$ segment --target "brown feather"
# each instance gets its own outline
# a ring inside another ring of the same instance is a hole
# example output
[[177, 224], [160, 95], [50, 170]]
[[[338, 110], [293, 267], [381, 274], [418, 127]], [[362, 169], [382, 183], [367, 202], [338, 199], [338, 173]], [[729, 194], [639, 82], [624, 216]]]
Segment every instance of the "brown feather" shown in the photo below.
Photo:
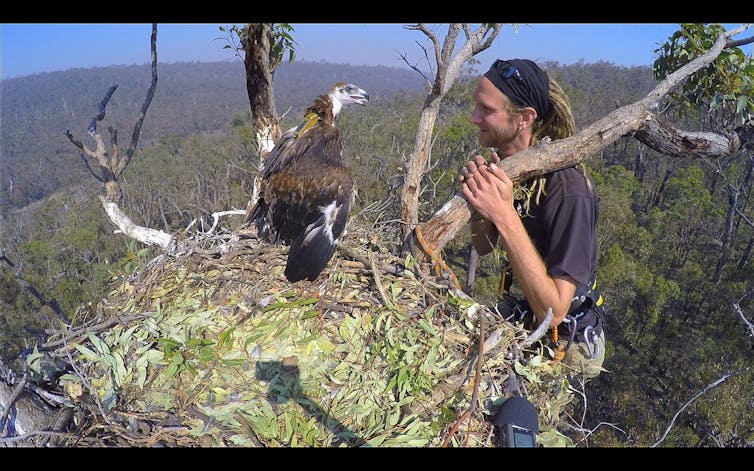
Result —
[[[339, 131], [335, 125], [335, 117], [329, 95], [321, 95], [315, 99], [308, 108], [302, 124], [286, 133], [265, 159], [261, 175], [260, 197], [247, 218], [247, 224], [255, 223], [260, 237], [274, 243], [291, 245], [285, 275], [291, 282], [305, 278], [312, 280], [316, 278], [332, 256], [338, 240], [344, 231], [348, 216], [355, 199], [356, 189], [351, 173], [343, 164], [341, 155], [342, 147]], [[349, 92], [353, 98], [369, 98], [362, 90], [351, 92], [355, 87], [350, 87]], [[313, 112], [318, 118], [312, 126]], [[346, 83], [335, 84], [332, 91]]]

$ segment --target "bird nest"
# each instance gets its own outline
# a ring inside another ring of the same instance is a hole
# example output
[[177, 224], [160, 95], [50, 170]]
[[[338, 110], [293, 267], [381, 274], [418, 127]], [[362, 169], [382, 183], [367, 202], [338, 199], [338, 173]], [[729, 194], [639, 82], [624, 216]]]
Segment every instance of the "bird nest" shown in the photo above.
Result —
[[[325, 271], [315, 282], [287, 283], [283, 274], [287, 249], [259, 241], [252, 235], [230, 234], [191, 242], [189, 249], [176, 256], [161, 255], [131, 275], [114, 280], [112, 293], [99, 304], [97, 320], [58, 335], [58, 356], [68, 359], [72, 368], [57, 379], [65, 407], [75, 411], [69, 431], [55, 442], [63, 446], [152, 446], [347, 447], [496, 446], [496, 431], [488, 419], [510, 395], [524, 395], [538, 408], [540, 428], [538, 443], [547, 447], [571, 443], [557, 428], [561, 412], [573, 396], [559, 364], [546, 360], [546, 348], [520, 348], [531, 333], [505, 321], [455, 288], [447, 277], [434, 275], [410, 256], [400, 260], [378, 244], [375, 234], [350, 230]], [[39, 369], [40, 355], [29, 356], [30, 369]]]

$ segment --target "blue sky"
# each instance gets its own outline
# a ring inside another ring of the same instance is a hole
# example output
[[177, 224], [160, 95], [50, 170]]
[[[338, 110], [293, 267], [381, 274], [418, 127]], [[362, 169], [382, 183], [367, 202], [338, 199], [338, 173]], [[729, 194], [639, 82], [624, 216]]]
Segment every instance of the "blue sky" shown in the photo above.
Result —
[[[148, 24], [15, 24], [0, 24], [0, 78], [7, 78], [73, 68], [131, 64], [149, 63], [149, 36], [152, 27]], [[476, 57], [484, 68], [496, 58], [526, 57], [536, 60], [553, 60], [563, 63], [606, 61], [622, 66], [651, 65], [654, 59], [654, 50], [678, 28], [677, 24], [625, 23], [593, 24], [556, 24], [534, 23], [517, 25], [517, 30], [507, 23], [491, 47]], [[305, 23], [293, 25], [293, 37], [297, 43], [296, 60], [408, 67], [399, 57], [404, 53], [412, 64], [426, 65], [420, 45], [428, 44], [423, 33], [407, 30], [401, 23], [346, 24]], [[230, 24], [188, 24], [166, 23], [158, 25], [157, 50], [159, 63], [221, 61], [239, 60], [230, 49], [222, 49], [226, 43], [218, 27]], [[447, 24], [432, 25], [440, 38], [447, 29]], [[753, 34], [750, 29], [739, 38]], [[727, 29], [740, 25], [726, 24]], [[751, 46], [747, 46], [746, 52], [751, 54]]]

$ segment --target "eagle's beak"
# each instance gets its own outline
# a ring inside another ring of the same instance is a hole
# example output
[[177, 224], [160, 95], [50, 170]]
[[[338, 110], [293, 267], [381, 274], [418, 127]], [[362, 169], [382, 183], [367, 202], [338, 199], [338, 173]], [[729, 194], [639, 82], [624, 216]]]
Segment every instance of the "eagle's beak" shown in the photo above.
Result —
[[354, 101], [356, 103], [363, 106], [366, 105], [369, 100], [369, 96], [367, 92], [363, 90], [360, 89], [358, 94], [354, 95], [351, 95], [351, 97]]

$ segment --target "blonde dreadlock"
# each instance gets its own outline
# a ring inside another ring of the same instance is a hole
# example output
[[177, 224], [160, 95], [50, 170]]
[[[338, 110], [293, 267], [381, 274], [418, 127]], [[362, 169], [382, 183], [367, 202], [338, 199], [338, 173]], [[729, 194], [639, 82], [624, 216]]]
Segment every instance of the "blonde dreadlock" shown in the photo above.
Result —
[[[571, 136], [575, 133], [575, 124], [569, 100], [563, 89], [548, 73], [549, 93], [548, 98], [550, 109], [549, 113], [541, 120], [536, 120], [533, 125], [533, 130], [529, 146], [533, 145], [542, 138], [546, 136], [553, 140], [561, 139]], [[521, 214], [523, 216], [529, 213], [531, 198], [535, 196], [535, 202], [539, 205], [539, 199], [545, 192], [546, 176], [538, 176], [528, 182], [523, 182], [514, 188], [514, 198], [523, 200], [523, 210]], [[510, 103], [512, 114], [520, 114], [524, 107]], [[587, 184], [590, 183], [584, 174]], [[582, 172], [586, 170], [582, 167]]]

